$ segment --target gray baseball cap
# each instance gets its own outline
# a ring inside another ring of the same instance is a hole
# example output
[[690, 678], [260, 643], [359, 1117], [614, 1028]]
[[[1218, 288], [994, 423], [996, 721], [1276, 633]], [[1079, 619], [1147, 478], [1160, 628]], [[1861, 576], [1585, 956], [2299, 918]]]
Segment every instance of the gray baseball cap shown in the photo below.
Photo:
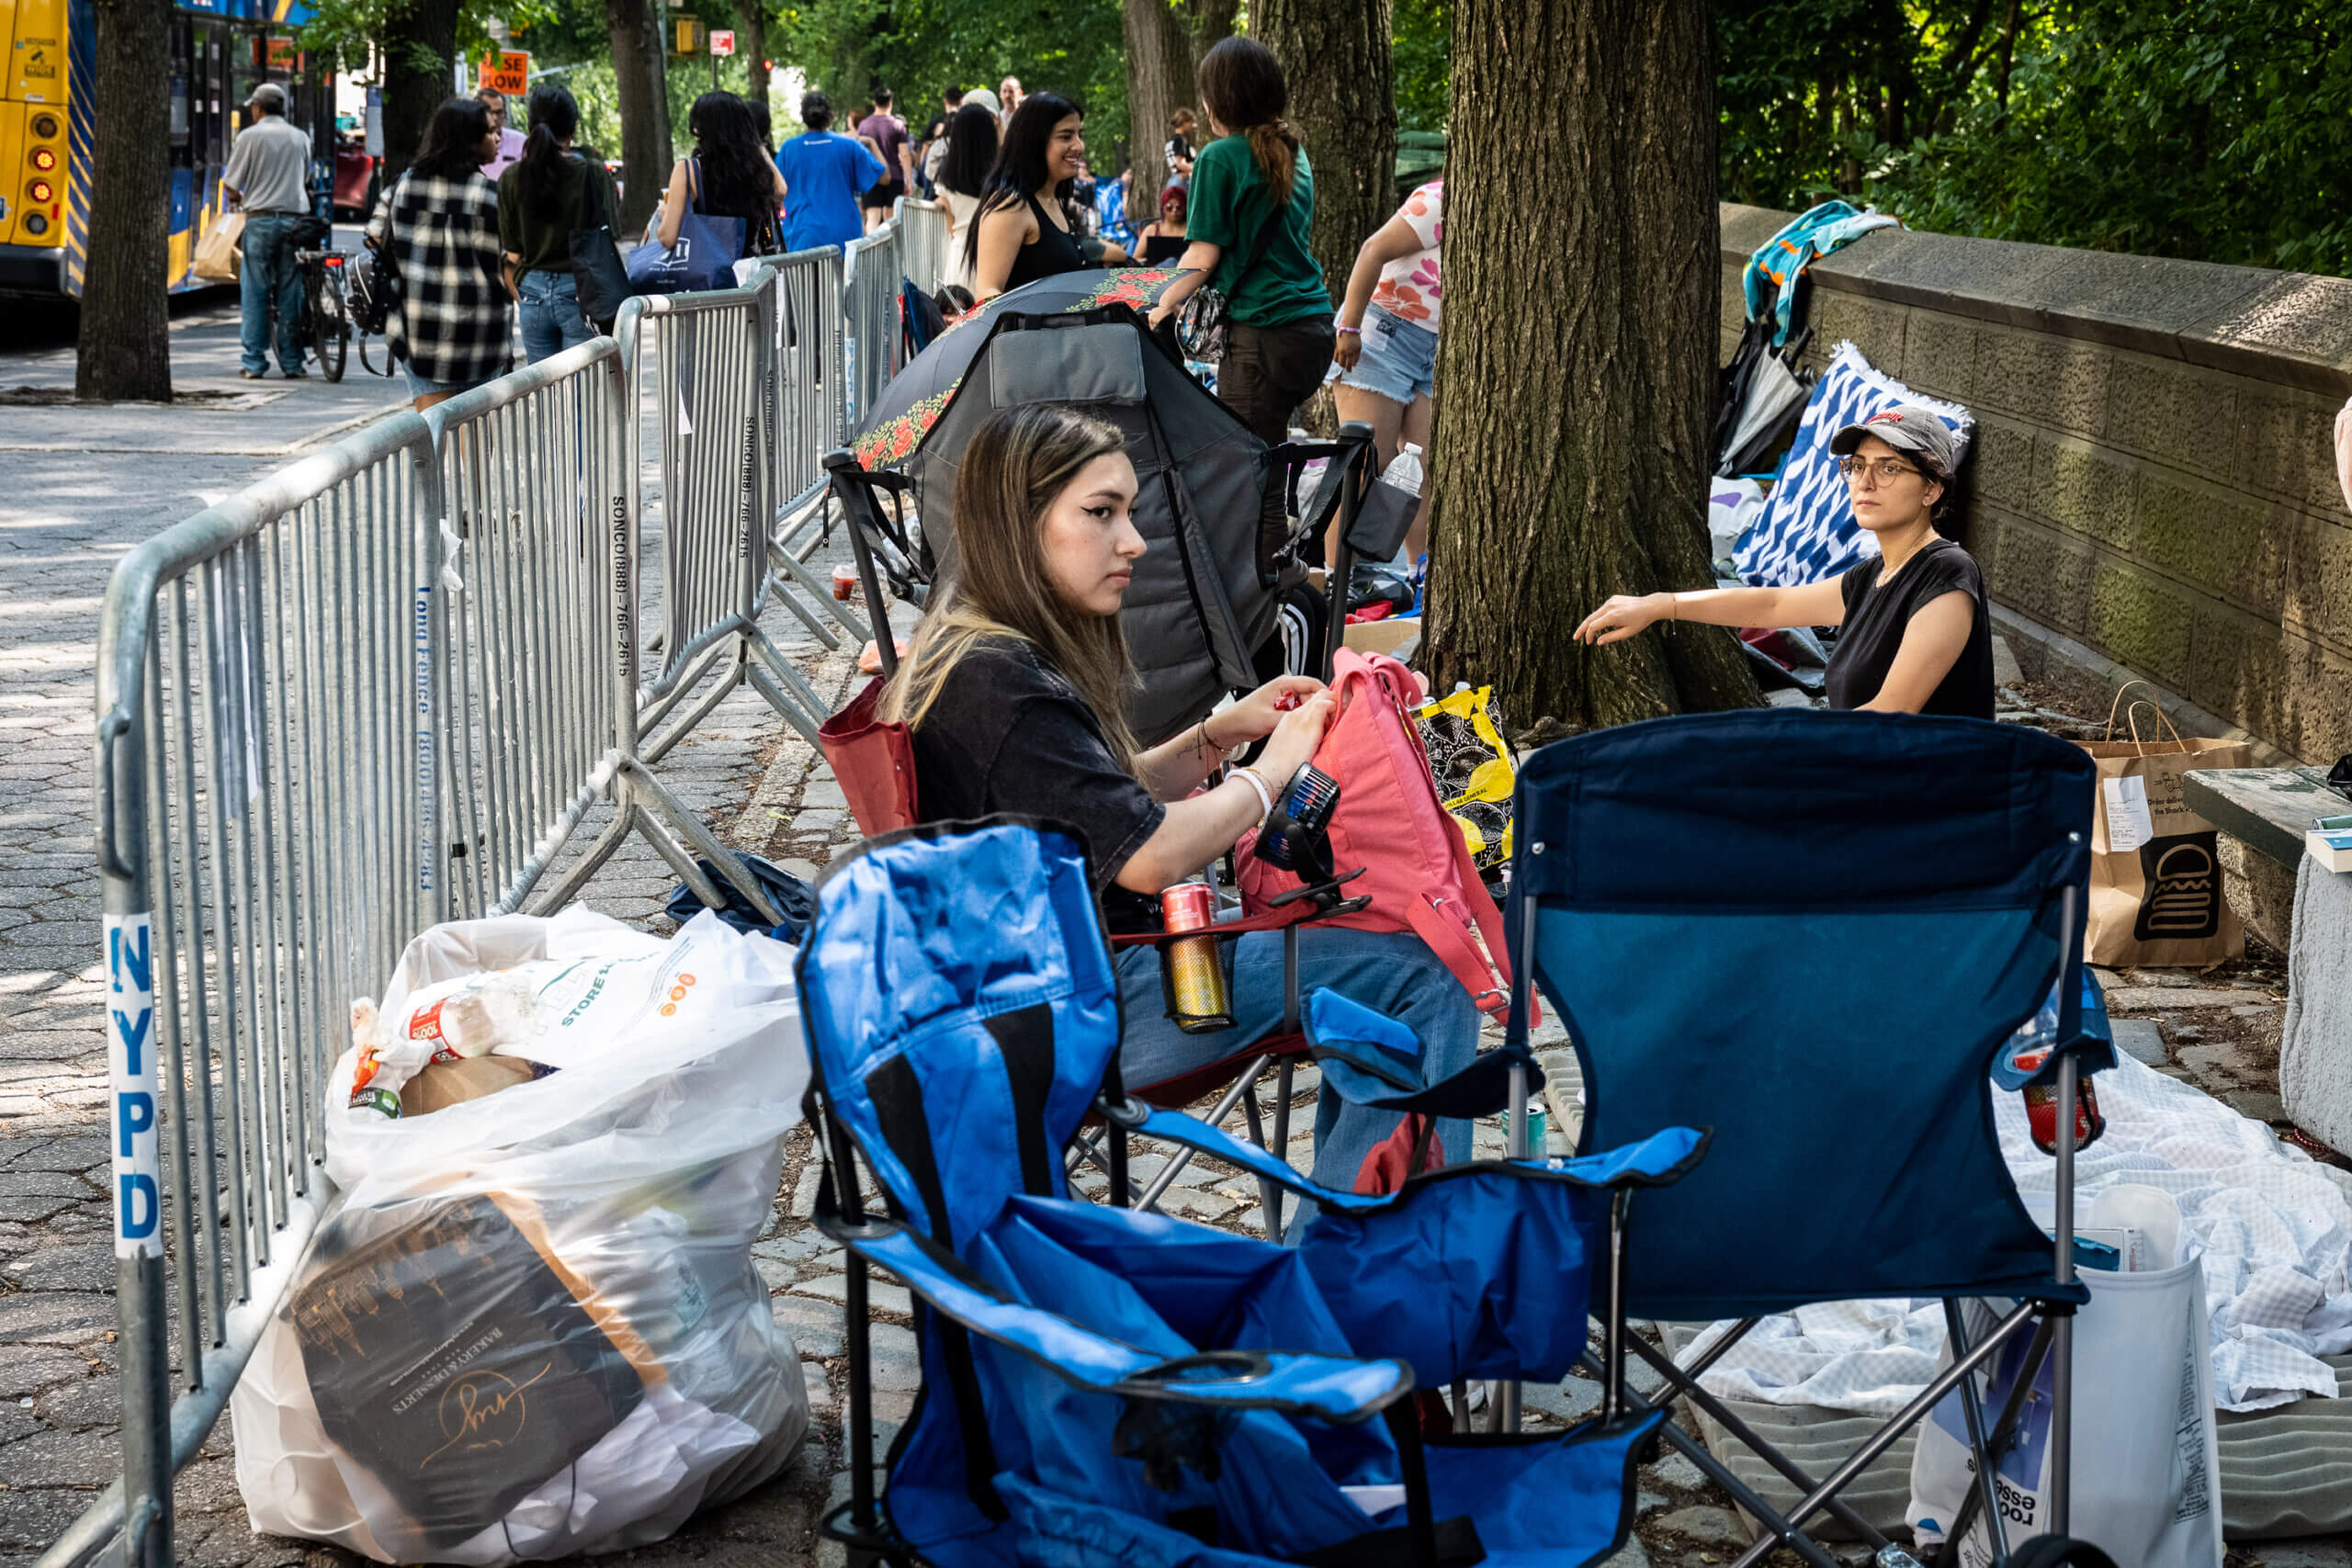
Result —
[[1948, 480], [1955, 474], [1959, 451], [1952, 433], [1940, 417], [1922, 407], [1905, 405], [1880, 412], [1860, 422], [1848, 424], [1836, 433], [1829, 444], [1831, 454], [1841, 457], [1854, 453], [1865, 437], [1875, 436], [1897, 451], [1917, 457], [1928, 470]]
[[283, 114], [288, 107], [288, 99], [284, 89], [277, 84], [264, 81], [255, 86], [246, 101], [246, 107], [259, 107], [266, 112]]

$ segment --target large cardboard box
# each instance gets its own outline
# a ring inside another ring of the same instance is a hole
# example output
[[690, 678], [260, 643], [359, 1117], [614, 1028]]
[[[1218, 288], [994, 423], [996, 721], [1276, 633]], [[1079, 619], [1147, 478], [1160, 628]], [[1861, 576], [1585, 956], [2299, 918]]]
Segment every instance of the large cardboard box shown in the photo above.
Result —
[[[1418, 648], [1423, 623], [1419, 616], [1409, 617], [1391, 617], [1377, 621], [1351, 623], [1345, 627], [1344, 646], [1361, 652], [1391, 654], [1408, 662]], [[1408, 643], [1414, 645], [1404, 652], [1398, 652]]]

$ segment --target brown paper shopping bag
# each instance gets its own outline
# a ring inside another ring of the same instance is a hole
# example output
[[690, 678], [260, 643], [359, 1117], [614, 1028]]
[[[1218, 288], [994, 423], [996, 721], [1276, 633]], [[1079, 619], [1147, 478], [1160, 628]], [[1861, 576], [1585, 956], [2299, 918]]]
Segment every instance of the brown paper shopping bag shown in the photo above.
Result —
[[[2244, 929], [2224, 898], [2215, 828], [2184, 805], [2182, 778], [2190, 770], [2244, 768], [2252, 764], [2246, 742], [2181, 738], [2155, 702], [2136, 699], [2123, 714], [2132, 738], [2114, 739], [2116, 711], [2123, 706], [2123, 690], [2119, 690], [2105, 740], [2082, 743], [2094, 761], [2098, 777], [2088, 922], [2088, 958], [2101, 965], [2203, 965], [2239, 955], [2244, 951]], [[2144, 707], [2163, 721], [2164, 734], [2143, 737], [2138, 725]]]
[[216, 216], [200, 237], [195, 251], [193, 271], [198, 279], [218, 282], [237, 281], [241, 264], [241, 241], [246, 216], [240, 210]]

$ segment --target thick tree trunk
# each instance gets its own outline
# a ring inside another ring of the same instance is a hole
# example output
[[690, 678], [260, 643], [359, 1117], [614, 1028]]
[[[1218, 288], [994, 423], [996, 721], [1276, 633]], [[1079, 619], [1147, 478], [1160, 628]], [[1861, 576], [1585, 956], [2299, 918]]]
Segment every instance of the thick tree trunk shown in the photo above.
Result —
[[168, 101], [156, 86], [167, 74], [168, 0], [95, 0], [96, 40], [101, 86], [96, 103], [86, 255], [79, 327], [75, 395], [85, 399], [168, 400], [171, 395], [167, 305]]
[[1251, 30], [1282, 62], [1290, 89], [1289, 118], [1307, 149], [1314, 175], [1315, 206], [1311, 246], [1337, 301], [1362, 242], [1395, 213], [1396, 115], [1391, 59], [1392, 0], [1259, 0], [1252, 9]]
[[1193, 0], [1193, 44], [1196, 60], [1216, 43], [1234, 34], [1238, 10], [1238, 0]]
[[435, 110], [454, 94], [459, 0], [413, 0], [390, 11], [383, 40], [385, 158], [382, 174], [386, 190], [415, 157]]
[[665, 41], [660, 35], [659, 8], [648, 0], [605, 0], [605, 13], [616, 70], [617, 106], [622, 130], [623, 187], [619, 232], [625, 236], [640, 231], [666, 188], [672, 164], [670, 109], [666, 80]]
[[770, 93], [770, 73], [767, 62], [766, 21], [763, 0], [736, 0], [735, 9], [739, 34], [737, 45], [740, 56], [745, 62], [748, 74], [747, 97], [755, 105], [768, 105]]
[[[1452, 55], [1478, 65], [1453, 75], [1432, 500], [1431, 670], [1440, 692], [1460, 680], [1493, 683], [1514, 728], [1548, 716], [1576, 728], [1758, 701], [1731, 632], [1685, 625], [1594, 650], [1570, 639], [1578, 619], [1611, 595], [1710, 586], [1704, 524], [1707, 443], [1717, 335], [1716, 118], [1709, 0], [1585, 0], [1574, 6], [1528, 6], [1524, 0], [1457, 0]], [[1528, 105], [1545, 105], [1544, 134], [1527, 134]]]
[[1157, 194], [1169, 178], [1164, 151], [1175, 108], [1195, 103], [1194, 63], [1191, 39], [1167, 0], [1122, 0], [1130, 118], [1130, 156], [1136, 212], [1157, 216]]

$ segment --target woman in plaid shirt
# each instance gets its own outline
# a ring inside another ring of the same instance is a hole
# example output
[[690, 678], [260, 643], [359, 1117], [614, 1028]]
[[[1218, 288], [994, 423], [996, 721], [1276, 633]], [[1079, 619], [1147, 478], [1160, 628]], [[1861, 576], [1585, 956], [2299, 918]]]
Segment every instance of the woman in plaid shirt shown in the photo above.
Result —
[[389, 248], [401, 279], [401, 306], [387, 325], [390, 353], [403, 362], [415, 409], [421, 411], [506, 372], [511, 363], [510, 299], [503, 279], [495, 187], [481, 174], [481, 166], [497, 154], [499, 143], [483, 104], [469, 98], [451, 98], [435, 112], [416, 159], [387, 194], [367, 233], [371, 245]]

